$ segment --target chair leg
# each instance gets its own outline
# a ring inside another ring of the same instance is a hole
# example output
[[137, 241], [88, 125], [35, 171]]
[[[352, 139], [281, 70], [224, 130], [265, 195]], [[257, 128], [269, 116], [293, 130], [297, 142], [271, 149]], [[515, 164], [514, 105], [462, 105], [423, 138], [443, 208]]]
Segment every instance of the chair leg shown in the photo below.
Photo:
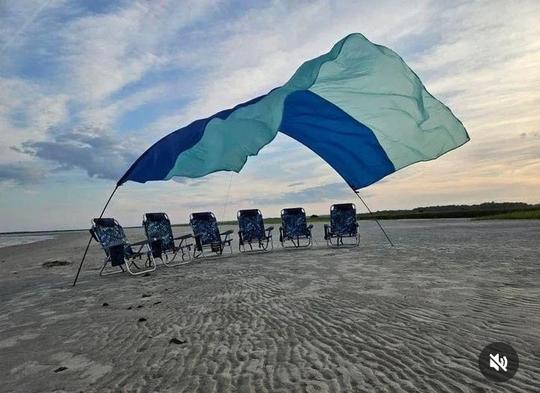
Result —
[[107, 266], [110, 262], [109, 258], [105, 258], [101, 269], [100, 268], [99, 276], [105, 276], [117, 274], [126, 272], [126, 270], [124, 270], [123, 265], [119, 265], [120, 270], [116, 271], [104, 272]]
[[201, 246], [199, 250], [197, 246], [195, 246], [193, 250], [193, 259], [197, 259], [201, 257], [204, 257], [203, 251]]
[[[243, 246], [239, 245], [239, 251], [242, 253], [259, 253], [268, 252], [273, 249], [273, 240], [272, 235], [263, 239], [258, 239], [256, 247], [255, 249], [252, 242], [247, 242], [249, 247], [248, 251], [245, 246], [246, 242], [245, 240]], [[283, 241], [281, 241], [283, 247], [286, 248], [283, 243]]]
[[[353, 248], [359, 246], [360, 238], [358, 234], [354, 235], [356, 236], [340, 236], [338, 235], [334, 236], [330, 236], [328, 240], [327, 241], [328, 246], [332, 248], [341, 248], [339, 247], [348, 248]], [[355, 240], [352, 242], [345, 242], [344, 238], [352, 238]], [[332, 241], [332, 239], [335, 239], [335, 242]]]
[[[127, 261], [126, 266], [127, 269], [130, 274], [135, 276], [143, 274], [157, 270], [156, 269], [156, 264], [153, 256], [151, 252], [148, 252], [146, 255], [148, 264], [148, 268], [143, 270], [140, 270], [134, 261]], [[130, 266], [130, 265], [134, 265], [139, 271], [133, 271]]]
[[[187, 255], [188, 261], [191, 261], [191, 244], [184, 247], [183, 246], [181, 250], [182, 254], [182, 261], [185, 261], [185, 255]], [[186, 252], [185, 253], [184, 248], [187, 248], [188, 250], [188, 252]]]
[[[301, 238], [300, 240], [300, 237], [292, 238], [287, 239], [283, 239], [281, 242], [282, 247], [288, 249], [298, 249], [307, 248], [311, 246], [312, 244], [312, 236], [308, 235], [307, 235]], [[289, 241], [293, 244], [290, 246], [285, 245], [285, 241]], [[308, 243], [302, 244], [302, 240], [304, 240]]]
[[[163, 263], [165, 266], [170, 267], [174, 267], [187, 264], [192, 261], [191, 260], [191, 256], [190, 245], [180, 246], [173, 254], [173, 256], [169, 261], [168, 255], [166, 252], [165, 254], [167, 261]], [[181, 261], [174, 262], [178, 255], [180, 253]], [[183, 249], [187, 248], [189, 252], [187, 252]], [[187, 256], [187, 262], [186, 259], [186, 254]]]

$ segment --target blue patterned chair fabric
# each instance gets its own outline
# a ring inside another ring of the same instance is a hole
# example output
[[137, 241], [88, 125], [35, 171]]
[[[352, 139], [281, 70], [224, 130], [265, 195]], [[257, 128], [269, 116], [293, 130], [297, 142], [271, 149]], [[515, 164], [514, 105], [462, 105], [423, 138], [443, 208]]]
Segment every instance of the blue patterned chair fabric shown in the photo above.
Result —
[[121, 226], [119, 225], [117, 221], [111, 218], [100, 218], [93, 220], [93, 229], [92, 227], [93, 234], [99, 242], [104, 250], [107, 256], [110, 257], [113, 265], [119, 265], [123, 263], [123, 258], [128, 257], [134, 254], [132, 249]]
[[281, 216], [282, 221], [283, 233], [284, 237], [289, 239], [304, 236], [310, 236], [310, 230], [307, 225], [306, 215], [302, 208], [289, 208], [287, 209], [283, 209]]
[[164, 252], [170, 250], [175, 251], [174, 239], [171, 226], [170, 221], [164, 213], [148, 213], [144, 216], [146, 218], [144, 222], [145, 230], [148, 240], [161, 239], [161, 248]]
[[331, 211], [330, 218], [330, 222], [331, 234], [334, 236], [355, 236], [357, 233], [357, 225], [356, 210], [353, 204], [337, 204], [332, 206]]
[[263, 240], [267, 239], [267, 235], [265, 233], [265, 229], [262, 215], [259, 210], [255, 209], [248, 210], [242, 210], [238, 212], [238, 220], [239, 228], [241, 232], [242, 240], [248, 242]]
[[212, 213], [208, 212], [202, 213], [193, 213], [190, 222], [192, 229], [194, 235], [198, 238], [202, 245], [210, 244], [221, 243], [221, 238], [216, 218]]

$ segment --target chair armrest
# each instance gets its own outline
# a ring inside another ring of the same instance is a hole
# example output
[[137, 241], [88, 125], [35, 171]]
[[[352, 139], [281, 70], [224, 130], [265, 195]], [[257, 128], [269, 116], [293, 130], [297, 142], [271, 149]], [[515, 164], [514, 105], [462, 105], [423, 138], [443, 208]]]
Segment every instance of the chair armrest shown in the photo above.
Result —
[[129, 243], [130, 246], [133, 247], [139, 246], [138, 250], [136, 252], [137, 254], [141, 254], [143, 249], [146, 246], [150, 252], [151, 249], [150, 242], [147, 240], [143, 240], [138, 242], [133, 243]]
[[138, 242], [128, 244], [131, 246], [142, 246], [146, 244], [149, 244], [149, 241], [147, 240], [143, 240]]
[[329, 235], [329, 231], [330, 227], [328, 224], [324, 224], [324, 238], [327, 239], [328, 239]]
[[126, 245], [122, 242], [117, 242], [115, 243], [107, 245], [109, 246], [103, 247], [103, 248], [108, 250], [108, 249], [119, 246], [124, 246]]
[[229, 241], [229, 235], [233, 234], [235, 232], [232, 230], [228, 230], [222, 233], [220, 233], [220, 238], [221, 236], [225, 236], [225, 238], [221, 241], [223, 242], [225, 242]]
[[174, 238], [174, 240], [185, 240], [193, 237], [193, 235], [191, 234], [188, 234], [180, 236]]
[[173, 240], [180, 240], [177, 247], [178, 249], [182, 249], [185, 247], [191, 247], [191, 244], [185, 243], [184, 243], [186, 240], [194, 238], [195, 237], [191, 234], [187, 234], [185, 235], [184, 235], [173, 238]]

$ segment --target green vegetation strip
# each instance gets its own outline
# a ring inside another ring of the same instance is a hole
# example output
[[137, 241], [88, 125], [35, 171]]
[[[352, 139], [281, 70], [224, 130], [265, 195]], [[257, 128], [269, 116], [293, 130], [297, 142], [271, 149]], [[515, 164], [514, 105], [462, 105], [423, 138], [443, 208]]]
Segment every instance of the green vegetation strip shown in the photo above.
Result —
[[535, 210], [517, 211], [509, 212], [481, 217], [476, 218], [476, 220], [485, 220], [508, 219], [540, 219], [540, 208]]

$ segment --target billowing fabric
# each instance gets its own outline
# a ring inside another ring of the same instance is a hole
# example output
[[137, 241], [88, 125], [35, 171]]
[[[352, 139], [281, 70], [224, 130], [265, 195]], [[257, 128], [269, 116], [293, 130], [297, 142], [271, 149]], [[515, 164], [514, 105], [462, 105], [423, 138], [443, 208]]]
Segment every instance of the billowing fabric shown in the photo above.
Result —
[[118, 186], [129, 180], [140, 182], [170, 179], [175, 176], [197, 178], [219, 170], [240, 172], [249, 156], [256, 155], [260, 149], [273, 140], [278, 131], [288, 135], [311, 149], [332, 166], [353, 189], [364, 187], [412, 163], [434, 159], [470, 140], [465, 128], [446, 106], [429, 94], [418, 77], [394, 51], [372, 43], [360, 34], [351, 34], [340, 41], [326, 54], [304, 63], [286, 84], [273, 90], [267, 94], [195, 122], [168, 135], [148, 149], [131, 167], [119, 181]]
[[242, 240], [249, 242], [263, 240], [267, 238], [265, 231], [263, 219], [262, 214], [257, 210], [244, 210], [239, 213], [238, 218], [238, 222], [239, 228], [242, 233]]
[[357, 234], [357, 224], [356, 211], [353, 204], [339, 204], [337, 205], [333, 205], [330, 216], [330, 226], [331, 234], [335, 236], [353, 236]]
[[282, 222], [283, 234], [284, 238], [289, 239], [294, 239], [298, 237], [310, 236], [310, 231], [308, 227], [305, 212], [300, 208], [290, 208], [288, 209], [283, 209], [281, 216]]

